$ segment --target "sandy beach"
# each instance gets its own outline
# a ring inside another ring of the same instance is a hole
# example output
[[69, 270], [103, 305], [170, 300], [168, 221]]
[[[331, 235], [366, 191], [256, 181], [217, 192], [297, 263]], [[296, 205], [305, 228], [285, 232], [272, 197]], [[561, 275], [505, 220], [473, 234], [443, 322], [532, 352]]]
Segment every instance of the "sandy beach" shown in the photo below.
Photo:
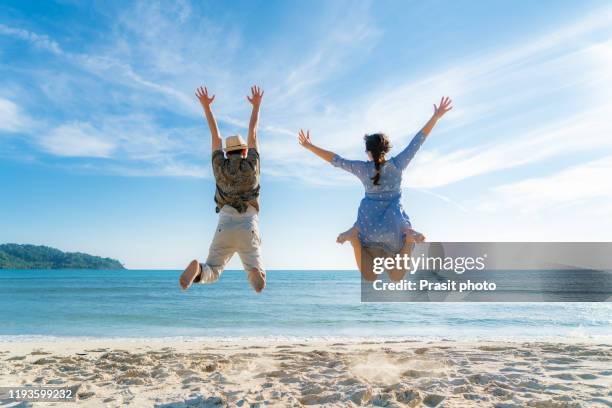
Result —
[[[218, 341], [101, 340], [0, 342], [0, 386], [48, 386], [77, 387], [77, 405], [90, 407], [101, 406], [171, 407], [262, 406], [294, 407], [307, 406], [343, 407], [352, 406], [425, 407], [585, 407], [612, 407], [612, 347], [606, 344], [532, 342], [382, 341], [339, 342], [318, 340], [299, 343], [287, 341]], [[71, 403], [38, 403], [33, 406], [75, 406]], [[13, 403], [3, 399], [2, 404], [24, 406]]]

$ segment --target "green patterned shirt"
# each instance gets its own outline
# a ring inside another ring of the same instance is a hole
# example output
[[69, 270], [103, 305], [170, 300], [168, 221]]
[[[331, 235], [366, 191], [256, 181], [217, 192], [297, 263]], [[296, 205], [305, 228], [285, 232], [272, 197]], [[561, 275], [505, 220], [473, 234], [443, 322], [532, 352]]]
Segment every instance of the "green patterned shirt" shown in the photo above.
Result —
[[260, 171], [259, 154], [255, 148], [249, 148], [246, 159], [239, 155], [231, 155], [226, 158], [222, 150], [217, 150], [212, 153], [212, 163], [213, 171], [216, 181], [216, 190], [215, 194], [216, 212], [219, 212], [224, 205], [230, 205], [242, 214], [247, 210], [248, 205], [252, 205], [255, 209], [259, 211], [259, 204], [258, 199], [260, 186], [259, 181]]

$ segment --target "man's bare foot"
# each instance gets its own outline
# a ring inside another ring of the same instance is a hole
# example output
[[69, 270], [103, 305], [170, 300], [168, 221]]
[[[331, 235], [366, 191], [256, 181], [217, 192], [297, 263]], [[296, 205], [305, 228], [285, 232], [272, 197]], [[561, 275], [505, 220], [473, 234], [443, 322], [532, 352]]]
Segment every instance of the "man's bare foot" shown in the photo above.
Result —
[[184, 271], [180, 277], [179, 281], [180, 287], [181, 285], [182, 290], [187, 290], [192, 284], [201, 274], [201, 265], [197, 260], [193, 260]]
[[357, 237], [358, 233], [358, 229], [355, 227], [353, 227], [348, 230], [338, 235], [336, 242], [340, 244], [343, 244], [344, 242], [352, 240], [352, 239]]
[[266, 286], [266, 282], [265, 278], [266, 276], [265, 271], [262, 271], [257, 268], [254, 268], [248, 271], [248, 279], [251, 285], [256, 292], [257, 293], [261, 293]]

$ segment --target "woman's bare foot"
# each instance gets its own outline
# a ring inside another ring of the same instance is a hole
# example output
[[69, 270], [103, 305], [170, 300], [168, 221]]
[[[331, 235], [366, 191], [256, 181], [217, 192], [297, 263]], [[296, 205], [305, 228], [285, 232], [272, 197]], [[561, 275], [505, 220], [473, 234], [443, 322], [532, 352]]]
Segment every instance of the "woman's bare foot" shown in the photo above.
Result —
[[348, 230], [338, 235], [336, 242], [340, 244], [342, 244], [353, 239], [357, 237], [358, 233], [358, 229], [355, 227], [353, 227]]
[[405, 236], [405, 242], [412, 243], [417, 243], [424, 242], [425, 240], [425, 236], [419, 232], [414, 230], [410, 228], [408, 228], [404, 230]]
[[266, 283], [265, 278], [266, 276], [265, 271], [262, 271], [257, 268], [254, 268], [248, 271], [248, 279], [251, 285], [256, 293], [261, 293], [265, 287]]
[[425, 236], [422, 234], [418, 232], [414, 231], [414, 236], [415, 242], [420, 243], [425, 241]]
[[183, 272], [179, 279], [179, 283], [182, 289], [183, 290], [187, 290], [192, 284], [201, 274], [201, 265], [197, 260], [193, 260]]

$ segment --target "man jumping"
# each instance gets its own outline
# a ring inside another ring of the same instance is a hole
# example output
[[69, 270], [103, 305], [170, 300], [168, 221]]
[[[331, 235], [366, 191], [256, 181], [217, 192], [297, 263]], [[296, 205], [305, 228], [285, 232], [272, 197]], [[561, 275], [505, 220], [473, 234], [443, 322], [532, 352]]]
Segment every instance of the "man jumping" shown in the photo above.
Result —
[[194, 282], [209, 284], [217, 281], [230, 258], [238, 252], [251, 285], [256, 292], [260, 293], [265, 287], [265, 272], [262, 265], [260, 247], [260, 238], [258, 226], [260, 165], [256, 134], [260, 107], [263, 93], [258, 86], [252, 86], [251, 95], [246, 97], [252, 106], [252, 110], [248, 132], [247, 145], [240, 135], [228, 136], [225, 141], [225, 149], [222, 150], [222, 142], [216, 122], [211, 109], [215, 96], [209, 97], [207, 87], [201, 87], [195, 92], [204, 110], [212, 138], [212, 165], [216, 183], [215, 202], [219, 220], [206, 262], [202, 264], [195, 260], [190, 263], [180, 277], [179, 282], [182, 289], [186, 291]]

